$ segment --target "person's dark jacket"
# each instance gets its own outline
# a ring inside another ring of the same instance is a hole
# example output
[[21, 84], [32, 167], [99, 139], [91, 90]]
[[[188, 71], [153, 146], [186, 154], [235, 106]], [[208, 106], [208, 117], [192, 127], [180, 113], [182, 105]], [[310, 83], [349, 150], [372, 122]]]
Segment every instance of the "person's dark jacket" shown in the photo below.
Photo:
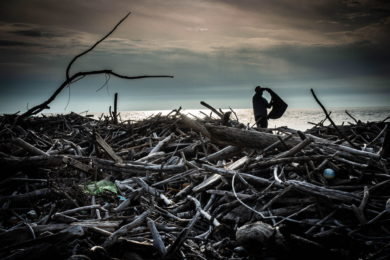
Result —
[[261, 93], [256, 92], [253, 97], [252, 99], [254, 112], [255, 117], [266, 117], [267, 115], [267, 108], [271, 107], [270, 104], [269, 105], [267, 101], [264, 97], [263, 98]]

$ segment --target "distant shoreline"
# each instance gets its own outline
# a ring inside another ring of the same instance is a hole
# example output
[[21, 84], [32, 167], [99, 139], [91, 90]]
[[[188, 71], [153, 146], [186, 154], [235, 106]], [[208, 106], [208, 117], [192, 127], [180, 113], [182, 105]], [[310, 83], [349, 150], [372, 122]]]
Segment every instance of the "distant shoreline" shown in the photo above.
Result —
[[[338, 110], [336, 111], [343, 110], [390, 110], [390, 106], [380, 106], [376, 107], [372, 106], [364, 107], [327, 107], [328, 110]], [[157, 112], [155, 113], [162, 112], [169, 112], [173, 110], [174, 109], [163, 109], [159, 110], [119, 110], [119, 112], [124, 112], [128, 113], [133, 112]], [[101, 113], [105, 114], [109, 112], [105, 111], [90, 111], [86, 110], [86, 111], [79, 112], [71, 111], [64, 113], [52, 112], [44, 113], [45, 115], [48, 114], [65, 114], [73, 112], [81, 114], [84, 113], [93, 113], [91, 114]], [[288, 111], [322, 111], [321, 108], [288, 108]], [[183, 108], [183, 111], [210, 111], [206, 108], [202, 107], [202, 108], [192, 108], [186, 109], [188, 108]], [[231, 108], [234, 110], [250, 110], [253, 108]], [[223, 110], [231, 110], [228, 108], [220, 108]], [[176, 109], [178, 108], [173, 108]]]

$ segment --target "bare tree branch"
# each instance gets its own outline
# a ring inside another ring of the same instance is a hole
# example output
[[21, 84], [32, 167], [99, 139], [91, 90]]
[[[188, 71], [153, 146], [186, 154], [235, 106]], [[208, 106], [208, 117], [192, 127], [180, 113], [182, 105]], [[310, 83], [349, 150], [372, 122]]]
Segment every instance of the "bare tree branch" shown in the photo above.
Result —
[[100, 43], [113, 33], [117, 28], [130, 14], [130, 11], [126, 16], [121, 19], [114, 27], [114, 28], [92, 46], [85, 51], [84, 51], [73, 58], [68, 65], [66, 71], [66, 79], [55, 91], [47, 100], [40, 104], [33, 107], [18, 117], [16, 119], [15, 123], [19, 120], [24, 119], [30, 116], [37, 114], [45, 109], [50, 109], [49, 105], [58, 95], [65, 87], [85, 77], [85, 76], [102, 74], [111, 75], [119, 78], [133, 80], [133, 79], [152, 78], [173, 78], [173, 76], [165, 75], [145, 75], [133, 76], [123, 75], [107, 69], [90, 71], [78, 72], [70, 76], [70, 70], [73, 64], [77, 59], [86, 54], [92, 50]]
[[352, 147], [358, 149], [358, 147], [353, 143], [352, 142], [347, 136], [342, 133], [331, 118], [325, 107], [323, 105], [319, 100], [316, 95], [313, 89], [310, 89], [311, 92], [313, 96], [316, 101], [320, 106], [325, 114], [326, 118], [330, 121], [332, 125], [335, 129], [341, 138], [348, 142]]
[[71, 60], [66, 69], [66, 78], [69, 79], [70, 77], [70, 71], [71, 67], [73, 64], [77, 59], [91, 51], [99, 44], [112, 34], [123, 21], [127, 19], [131, 12], [128, 12], [113, 28], [113, 29], [109, 31], [106, 35], [99, 40], [93, 45], [89, 48], [76, 56]]

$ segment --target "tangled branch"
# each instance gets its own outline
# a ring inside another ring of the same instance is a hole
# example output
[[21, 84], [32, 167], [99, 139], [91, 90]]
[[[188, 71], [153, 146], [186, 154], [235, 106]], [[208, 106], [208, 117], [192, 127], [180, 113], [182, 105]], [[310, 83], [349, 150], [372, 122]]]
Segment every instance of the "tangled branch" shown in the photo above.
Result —
[[76, 60], [83, 56], [91, 51], [99, 44], [112, 34], [118, 27], [130, 14], [129, 12], [105, 35], [89, 48], [74, 57], [69, 63], [66, 69], [66, 79], [55, 91], [47, 100], [40, 104], [33, 107], [18, 117], [17, 120], [21, 120], [31, 116], [39, 113], [45, 109], [50, 109], [49, 105], [65, 87], [85, 77], [85, 76], [101, 74], [111, 75], [119, 78], [131, 80], [135, 79], [150, 78], [173, 78], [173, 76], [165, 75], [143, 75], [133, 76], [123, 75], [107, 69], [101, 70], [88, 71], [78, 72], [71, 75], [70, 71], [72, 67]]

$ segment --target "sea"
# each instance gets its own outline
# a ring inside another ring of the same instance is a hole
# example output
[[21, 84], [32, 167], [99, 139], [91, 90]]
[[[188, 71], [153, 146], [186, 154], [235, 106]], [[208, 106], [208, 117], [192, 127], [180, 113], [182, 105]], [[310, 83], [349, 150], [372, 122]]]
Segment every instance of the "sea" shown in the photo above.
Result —
[[[279, 119], [273, 120], [269, 120], [268, 125], [269, 128], [284, 126], [298, 130], [305, 130], [312, 127], [317, 123], [325, 119], [325, 113], [320, 109], [287, 109], [284, 115]], [[346, 111], [356, 119], [365, 122], [381, 121], [384, 120], [390, 116], [390, 107], [365, 107], [363, 108], [331, 108], [327, 109], [333, 121], [338, 125], [353, 123], [355, 122], [346, 112]], [[120, 116], [121, 120], [131, 120], [133, 121], [142, 120], [157, 114], [166, 115], [172, 111], [170, 110], [155, 110], [153, 111], [120, 111]], [[255, 122], [252, 109], [232, 109], [240, 122], [250, 126], [254, 125]], [[193, 109], [189, 110], [181, 110], [181, 113], [185, 114], [193, 118], [200, 118], [204, 117], [204, 114], [211, 115], [217, 118], [219, 118], [208, 109]], [[97, 118], [101, 116], [101, 113], [93, 113], [94, 117]], [[329, 125], [330, 123], [327, 119], [323, 125]], [[229, 109], [222, 109], [223, 112], [232, 111]], [[236, 117], [233, 113], [231, 118], [235, 119]]]

